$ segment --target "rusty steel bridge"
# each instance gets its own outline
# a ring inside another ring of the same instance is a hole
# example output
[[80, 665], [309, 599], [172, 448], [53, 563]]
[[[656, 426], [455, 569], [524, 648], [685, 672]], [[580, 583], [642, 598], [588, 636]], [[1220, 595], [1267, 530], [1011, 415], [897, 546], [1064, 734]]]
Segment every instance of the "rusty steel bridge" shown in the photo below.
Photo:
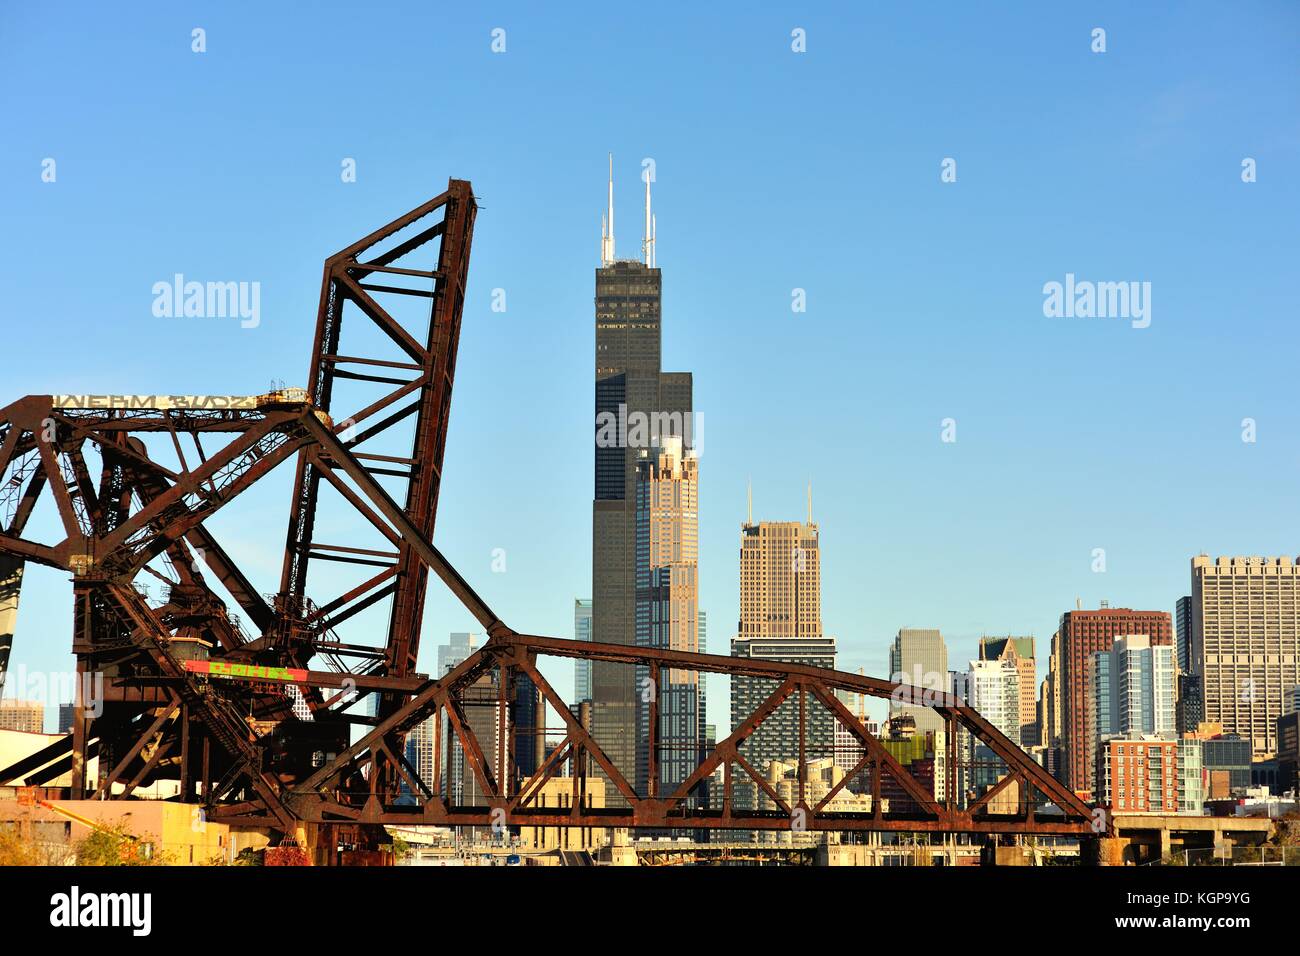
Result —
[[[679, 828], [706, 831], [787, 829], [796, 811], [813, 831], [863, 830], [1091, 835], [1093, 810], [973, 709], [951, 695], [927, 692], [926, 704], [942, 717], [947, 755], [954, 755], [963, 731], [993, 752], [1004, 772], [983, 794], [959, 800], [956, 759], [942, 765], [944, 797], [900, 763], [836, 692], [892, 699], [914, 691], [894, 682], [803, 665], [539, 636], [517, 631], [496, 614], [433, 544], [476, 204], [469, 181], [450, 180], [447, 190], [326, 260], [306, 390], [276, 388], [260, 396], [28, 396], [0, 409], [0, 633], [14, 618], [24, 566], [31, 563], [71, 574], [74, 605], [72, 647], [78, 674], [103, 680], [95, 710], [79, 699], [70, 735], [0, 772], [0, 784], [38, 786], [70, 774], [69, 798], [123, 798], [156, 780], [177, 781], [180, 801], [203, 807], [209, 820], [270, 829], [291, 839], [308, 822], [374, 845], [384, 824]], [[771, 693], [678, 784], [660, 792], [653, 694], [646, 750], [652, 771], [640, 791], [541, 672], [542, 658], [584, 659], [647, 669], [656, 685], [665, 668], [770, 681]], [[265, 596], [218, 539], [212, 518], [281, 466], [294, 471], [279, 589]], [[484, 646], [437, 680], [416, 671], [430, 573], [454, 594], [488, 635]], [[746, 759], [743, 743], [783, 704], [799, 712], [798, 775], [793, 801]], [[434, 772], [424, 780], [404, 754], [405, 735], [430, 716], [447, 723], [475, 780], [475, 805], [455, 804], [443, 785], [446, 754], [434, 753]], [[812, 708], [824, 708], [855, 739], [855, 763], [831, 790], [809, 795], [806, 730]], [[523, 768], [514, 742], [543, 728], [517, 725], [510, 690], [525, 677], [562, 722], [560, 745]], [[495, 746], [467, 716], [470, 689], [487, 674], [497, 691]], [[40, 501], [53, 502], [55, 540], [36, 541], [27, 530]], [[572, 779], [569, 806], [543, 806], [537, 795], [557, 775]], [[868, 812], [845, 812], [836, 797], [851, 779], [872, 796]], [[767, 810], [740, 809], [731, 798], [737, 780], [762, 792]], [[717, 806], [698, 799], [701, 786], [717, 773], [723, 782]], [[331, 542], [327, 534], [349, 520], [366, 533]], [[587, 793], [593, 774], [604, 779], [607, 799], [595, 802]], [[357, 702], [378, 697], [374, 712], [362, 713]], [[294, 716], [304, 701], [312, 719]]]

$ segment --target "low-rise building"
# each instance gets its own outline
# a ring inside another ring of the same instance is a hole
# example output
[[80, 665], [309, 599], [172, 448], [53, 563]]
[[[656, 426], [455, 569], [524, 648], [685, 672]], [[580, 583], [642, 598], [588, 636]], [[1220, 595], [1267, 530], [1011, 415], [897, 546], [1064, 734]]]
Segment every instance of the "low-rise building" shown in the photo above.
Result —
[[[844, 778], [846, 771], [835, 764], [831, 758], [817, 758], [806, 762], [806, 780], [803, 790], [804, 803], [809, 807], [816, 807]], [[767, 781], [786, 806], [797, 809], [800, 799], [798, 763], [772, 760], [767, 765]], [[791, 844], [821, 842], [827, 836], [821, 833], [801, 829], [798, 816], [792, 815], [791, 827], [785, 830], [760, 832], [759, 841]], [[868, 794], [853, 793], [845, 785], [825, 805], [823, 812], [842, 812], [871, 813], [872, 797]], [[778, 809], [777, 805], [765, 791], [759, 790], [759, 809], [769, 811]], [[830, 834], [829, 839], [836, 840], [839, 834]]]
[[1178, 741], [1178, 790], [1179, 814], [1203, 815], [1206, 795], [1207, 777], [1203, 765], [1203, 741], [1193, 735], [1183, 735]]
[[1110, 737], [1098, 742], [1096, 757], [1097, 796], [1101, 804], [1110, 807], [1112, 813], [1151, 813], [1174, 814], [1180, 811], [1178, 762], [1179, 740], [1151, 735], [1140, 735], [1135, 737]]
[[[593, 850], [610, 843], [611, 833], [610, 828], [596, 827], [563, 827], [523, 826], [518, 829], [521, 847], [548, 850]], [[574, 781], [572, 777], [553, 777], [544, 783], [535, 797], [527, 803], [528, 809], [553, 809], [567, 813], [573, 806]], [[585, 783], [587, 799], [585, 805], [586, 810], [605, 808], [605, 780], [593, 774], [588, 776]]]
[[1252, 746], [1250, 740], [1236, 735], [1217, 734], [1203, 740], [1203, 763], [1209, 779], [1209, 797], [1215, 799], [1225, 799], [1244, 793], [1251, 785]]

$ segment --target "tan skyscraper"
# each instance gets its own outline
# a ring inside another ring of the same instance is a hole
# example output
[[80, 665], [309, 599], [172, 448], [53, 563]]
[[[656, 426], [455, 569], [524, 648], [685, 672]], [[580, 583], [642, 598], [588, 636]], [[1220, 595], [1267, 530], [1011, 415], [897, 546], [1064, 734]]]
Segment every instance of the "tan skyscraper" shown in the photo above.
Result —
[[698, 650], [698, 461], [693, 450], [684, 450], [681, 437], [670, 436], [663, 439], [663, 447], [643, 452], [638, 466], [637, 501], [638, 589], [657, 586], [654, 577], [669, 588], [668, 616], [659, 618], [659, 632], [653, 646], [693, 652]]
[[1220, 557], [1214, 561], [1202, 554], [1191, 559], [1193, 620], [1189, 664], [1203, 675], [1204, 720], [1222, 725], [1224, 732], [1250, 739], [1255, 758], [1271, 757], [1277, 751], [1276, 721], [1283, 713], [1283, 696], [1300, 682], [1300, 567], [1289, 557]]
[[[835, 664], [835, 639], [822, 634], [820, 610], [820, 554], [819, 527], [812, 522], [810, 491], [807, 522], [753, 522], [752, 513], [741, 529], [740, 570], [740, 614], [737, 637], [732, 641], [732, 655], [834, 668]], [[796, 698], [786, 700], [740, 747], [747, 761], [763, 774], [771, 761], [798, 760], [799, 705]], [[809, 760], [833, 755], [836, 721], [823, 706], [814, 701], [807, 709], [806, 754]], [[777, 686], [771, 680], [734, 676], [731, 681], [732, 727], [755, 710]], [[734, 788], [737, 808], [755, 807], [756, 788], [743, 780]]]
[[[698, 462], [694, 452], [684, 447], [680, 436], [666, 436], [659, 447], [640, 451], [637, 465], [636, 504], [636, 634], [638, 646], [694, 652], [699, 650], [698, 562]], [[670, 668], [661, 672], [655, 697], [659, 716], [654, 755], [645, 745], [649, 738], [650, 669], [637, 668], [638, 704], [637, 786], [643, 794], [650, 779], [650, 756], [654, 756], [659, 793], [669, 792], [695, 770], [704, 726], [698, 672]]]
[[1061, 738], [1063, 731], [1061, 703], [1061, 672], [1058, 649], [1059, 633], [1054, 633], [1051, 639], [1047, 675], [1041, 683], [1038, 704], [1038, 721], [1039, 744], [1043, 748], [1042, 759], [1044, 765], [1052, 775], [1062, 780], [1064, 773]]
[[1061, 715], [1061, 678], [1058, 654], [1058, 635], [1054, 633], [1051, 640], [1048, 673], [1042, 682], [1039, 707], [1040, 742], [1044, 746], [1050, 748], [1059, 748], [1062, 730]]
[[810, 522], [765, 522], [746, 524], [742, 529], [740, 560], [740, 604], [739, 635], [740, 639], [787, 637], [809, 638], [822, 636], [820, 609], [820, 567], [818, 526]]

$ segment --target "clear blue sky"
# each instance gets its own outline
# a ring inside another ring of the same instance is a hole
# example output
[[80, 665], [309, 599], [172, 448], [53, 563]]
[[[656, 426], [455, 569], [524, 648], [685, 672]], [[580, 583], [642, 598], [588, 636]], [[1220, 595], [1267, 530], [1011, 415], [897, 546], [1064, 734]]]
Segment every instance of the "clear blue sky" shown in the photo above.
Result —
[[[303, 385], [324, 257], [443, 188], [449, 175], [472, 179], [480, 204], [436, 541], [506, 620], [520, 630], [571, 636], [573, 598], [590, 594], [594, 287], [607, 151], [615, 153], [622, 255], [637, 249], [640, 160], [655, 159], [666, 369], [692, 371], [706, 435], [701, 467], [701, 603], [710, 615], [710, 651], [726, 652], [738, 611], [738, 532], [752, 475], [756, 518], [799, 518], [809, 478], [823, 541], [824, 626], [840, 639], [841, 667], [884, 673], [888, 641], [901, 625], [941, 627], [958, 667], [983, 633], [1036, 634], [1041, 658], [1060, 613], [1081, 600], [1169, 610], [1187, 589], [1193, 553], [1300, 554], [1300, 420], [1295, 393], [1300, 204], [1300, 13], [1294, 3], [1152, 4], [487, 4], [137, 4], [128, 14], [99, 4], [9, 5], [0, 14], [0, 252], [0, 403], [43, 392], [254, 393], [276, 380]], [[174, 275], [262, 283], [262, 325], [153, 317], [151, 286]], [[69, 668], [70, 588], [61, 574], [31, 570], [13, 663], [32, 668]], [[1042, 286], [1065, 278], [1152, 283], [1152, 323], [1044, 317]], [[274, 589], [288, 501], [288, 474], [235, 508], [231, 547]], [[473, 623], [438, 591], [430, 601], [422, 666], [434, 668], [433, 645]], [[507, 290], [507, 313], [491, 312], [491, 289]], [[191, 53], [192, 28], [206, 29], [207, 53]], [[341, 183], [340, 162], [356, 159], [358, 182]], [[1107, 30], [1105, 54], [1090, 52], [1092, 28]], [[957, 442], [939, 441], [943, 418], [957, 420]], [[957, 160], [957, 183], [939, 181], [944, 158]], [[1240, 440], [1244, 417], [1257, 419], [1258, 442]], [[495, 547], [507, 549], [507, 573], [490, 572]], [[807, 30], [807, 53], [791, 52], [792, 29]], [[1258, 182], [1241, 182], [1243, 158], [1257, 160]], [[791, 289], [806, 289], [807, 312], [791, 312]], [[1093, 548], [1106, 548], [1107, 573], [1092, 573]], [[44, 158], [57, 160], [57, 182], [40, 181]], [[491, 52], [491, 30], [505, 29], [506, 53]]]

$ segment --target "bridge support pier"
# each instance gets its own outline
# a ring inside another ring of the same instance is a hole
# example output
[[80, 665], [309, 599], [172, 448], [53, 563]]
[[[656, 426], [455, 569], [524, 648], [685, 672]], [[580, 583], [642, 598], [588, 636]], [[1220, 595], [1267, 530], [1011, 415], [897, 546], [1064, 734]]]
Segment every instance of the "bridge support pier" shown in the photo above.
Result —
[[1129, 841], [1123, 838], [1108, 836], [1094, 835], [1080, 838], [1079, 855], [1080, 862], [1086, 866], [1124, 866], [1124, 850]]

